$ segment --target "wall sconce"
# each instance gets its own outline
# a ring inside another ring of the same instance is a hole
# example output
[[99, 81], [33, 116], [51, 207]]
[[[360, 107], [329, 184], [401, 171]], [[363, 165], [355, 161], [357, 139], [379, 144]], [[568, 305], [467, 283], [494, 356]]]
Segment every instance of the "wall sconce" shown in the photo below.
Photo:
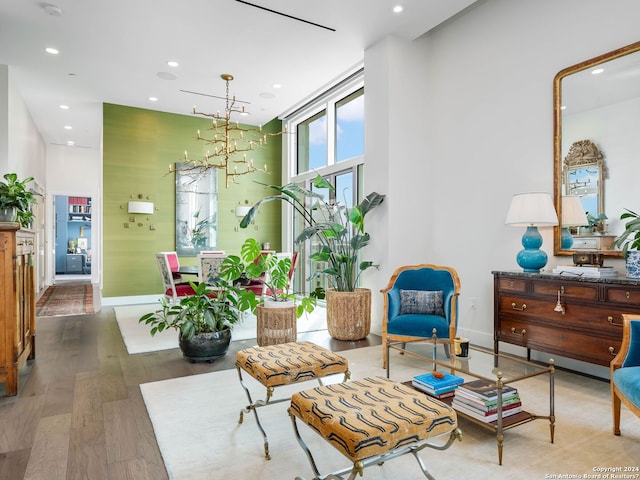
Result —
[[250, 211], [251, 207], [250, 205], [237, 205], [235, 208], [235, 216], [238, 217], [242, 217], [246, 216], [249, 211]]
[[[135, 223], [136, 223], [136, 219], [134, 215], [151, 215], [155, 213], [155, 207], [153, 202], [142, 200], [145, 198], [143, 194], [138, 194], [137, 197], [138, 200], [129, 201], [127, 204], [127, 213], [131, 215], [129, 218], [129, 222], [124, 224], [124, 228], [129, 228], [129, 223]], [[155, 230], [155, 225], [151, 225], [149, 230]], [[140, 227], [144, 225], [141, 221], [136, 224]], [[132, 194], [129, 198], [135, 198]], [[145, 200], [149, 200], [148, 195]], [[119, 208], [123, 209], [123, 205]], [[148, 216], [146, 220], [149, 220]]]
[[137, 201], [128, 201], [128, 213], [133, 214], [154, 214], [154, 206], [153, 202]]

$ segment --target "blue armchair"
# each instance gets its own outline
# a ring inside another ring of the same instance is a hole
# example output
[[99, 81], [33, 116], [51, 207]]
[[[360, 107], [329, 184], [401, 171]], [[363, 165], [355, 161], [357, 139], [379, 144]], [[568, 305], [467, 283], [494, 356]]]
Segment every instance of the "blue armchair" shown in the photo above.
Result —
[[610, 380], [612, 400], [613, 420], [613, 431], [614, 435], [620, 435], [620, 425], [621, 403], [625, 404], [636, 416], [640, 417], [640, 315], [623, 314], [623, 336], [620, 351], [610, 364]]
[[420, 338], [431, 338], [435, 327], [438, 340], [448, 340], [444, 343], [445, 353], [449, 355], [449, 347], [452, 343], [456, 333], [458, 317], [457, 309], [460, 290], [460, 281], [456, 271], [450, 267], [422, 264], [400, 267], [394, 272], [387, 286], [382, 291], [384, 298], [384, 309], [382, 326], [383, 368], [387, 366], [387, 344], [391, 341], [405, 341]]

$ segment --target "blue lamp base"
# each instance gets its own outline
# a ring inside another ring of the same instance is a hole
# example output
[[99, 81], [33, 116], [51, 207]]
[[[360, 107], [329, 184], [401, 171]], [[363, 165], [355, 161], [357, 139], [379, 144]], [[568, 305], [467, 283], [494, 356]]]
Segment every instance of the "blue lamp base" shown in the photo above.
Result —
[[570, 249], [572, 247], [573, 243], [573, 238], [569, 230], [570, 229], [566, 227], [561, 229], [561, 249], [566, 250]]
[[516, 257], [518, 265], [526, 272], [538, 273], [547, 263], [547, 255], [544, 251], [540, 250], [543, 240], [536, 226], [528, 226], [522, 237], [522, 244], [524, 249], [519, 252]]

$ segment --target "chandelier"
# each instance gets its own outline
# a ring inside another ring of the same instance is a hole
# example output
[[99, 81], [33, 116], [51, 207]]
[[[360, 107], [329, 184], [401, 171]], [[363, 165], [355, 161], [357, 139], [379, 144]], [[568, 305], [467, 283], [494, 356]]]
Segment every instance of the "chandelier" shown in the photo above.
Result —
[[189, 159], [188, 153], [185, 149], [183, 164], [176, 168], [183, 172], [190, 172], [200, 174], [211, 169], [223, 170], [225, 177], [225, 185], [227, 189], [230, 183], [237, 183], [237, 177], [257, 172], [269, 173], [266, 162], [262, 167], [255, 166], [252, 158], [247, 158], [247, 154], [251, 155], [254, 147], [261, 147], [267, 144], [267, 137], [280, 135], [287, 131], [274, 133], [263, 132], [262, 126], [254, 127], [243, 125], [231, 119], [232, 114], [247, 115], [244, 105], [240, 107], [236, 106], [236, 98], [229, 95], [229, 83], [234, 77], [229, 74], [222, 74], [221, 78], [226, 82], [225, 109], [223, 115], [219, 111], [214, 114], [199, 112], [193, 106], [193, 114], [213, 119], [211, 125], [206, 134], [202, 134], [198, 129], [196, 138], [210, 147], [201, 159]]

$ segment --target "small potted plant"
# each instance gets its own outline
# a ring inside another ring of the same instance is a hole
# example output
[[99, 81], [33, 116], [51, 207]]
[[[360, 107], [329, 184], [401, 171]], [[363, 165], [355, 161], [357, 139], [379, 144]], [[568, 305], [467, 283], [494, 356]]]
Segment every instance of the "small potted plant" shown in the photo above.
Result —
[[221, 269], [221, 277], [211, 286], [204, 283], [197, 284], [190, 282], [195, 294], [182, 297], [178, 304], [170, 304], [163, 297], [160, 310], [146, 314], [140, 318], [139, 322], [151, 326], [151, 335], [172, 328], [179, 331], [179, 345], [184, 357], [191, 362], [202, 361], [212, 362], [217, 358], [226, 354], [231, 340], [231, 330], [241, 317], [243, 311], [254, 311], [257, 304], [254, 292], [233, 286], [233, 268], [228, 264], [226, 269]]
[[626, 212], [621, 214], [620, 219], [628, 221], [625, 224], [625, 229], [623, 233], [615, 239], [613, 246], [621, 248], [626, 261], [626, 272], [627, 277], [636, 278], [640, 278], [640, 215], [626, 208]]
[[31, 206], [37, 203], [37, 192], [31, 188], [27, 188], [27, 184], [34, 180], [32, 176], [20, 181], [16, 173], [7, 173], [3, 177], [6, 181], [0, 181], [0, 221], [13, 222], [17, 221], [22, 227], [26, 228], [30, 227], [34, 217]]

